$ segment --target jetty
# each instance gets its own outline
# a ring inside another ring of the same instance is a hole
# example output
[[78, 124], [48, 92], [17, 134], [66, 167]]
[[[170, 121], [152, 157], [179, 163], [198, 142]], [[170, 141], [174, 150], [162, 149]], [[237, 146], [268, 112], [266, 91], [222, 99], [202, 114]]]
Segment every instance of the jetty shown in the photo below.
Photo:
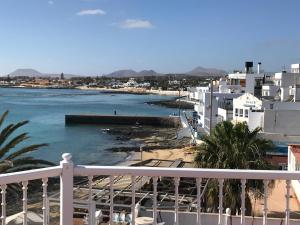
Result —
[[117, 115], [65, 115], [65, 124], [68, 125], [77, 124], [81, 124], [108, 125], [145, 125], [154, 126], [169, 127], [173, 127], [177, 128], [182, 126], [181, 125], [180, 117], [174, 116], [163, 117], [153, 116], [137, 116]]

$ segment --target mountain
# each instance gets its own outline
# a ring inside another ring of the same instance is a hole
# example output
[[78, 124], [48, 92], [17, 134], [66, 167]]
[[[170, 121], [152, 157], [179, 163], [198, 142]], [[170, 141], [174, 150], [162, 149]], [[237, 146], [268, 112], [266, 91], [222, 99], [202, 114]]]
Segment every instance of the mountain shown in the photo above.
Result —
[[20, 76], [25, 76], [36, 77], [40, 77], [45, 76], [45, 75], [36, 70], [27, 68], [25, 69], [18, 69], [9, 74], [11, 77]]
[[[18, 69], [9, 74], [12, 77], [23, 76], [34, 77], [38, 78], [39, 77], [60, 77], [60, 74], [54, 74], [46, 73], [42, 73], [38, 71], [33, 69], [26, 68], [24, 69]], [[64, 74], [65, 79], [66, 78], [77, 77], [81, 77], [81, 75], [68, 74]]]
[[115, 71], [111, 73], [110, 73], [103, 76], [110, 77], [114, 77], [118, 78], [125, 77], [134, 77], [151, 76], [156, 76], [161, 75], [153, 70], [143, 70], [138, 72], [131, 69], [127, 69], [125, 70], [121, 70]]
[[[111, 73], [103, 75], [104, 76], [109, 77], [122, 78], [122, 77], [126, 78], [133, 77], [154, 76], [161, 76], [165, 75], [157, 72], [153, 70], [145, 70], [137, 71], [130, 69], [123, 69], [125, 70], [121, 70], [115, 71]], [[204, 76], [202, 77], [209, 76], [221, 76], [226, 74], [226, 71], [213, 68], [207, 68], [201, 67], [199, 66], [190, 71], [185, 73], [180, 73], [183, 75]], [[25, 69], [18, 69], [11, 73], [10, 74], [11, 77], [19, 76], [40, 77], [60, 77], [60, 74], [42, 73], [36, 70], [27, 68], [23, 68]], [[67, 78], [76, 77], [82, 77], [82, 75], [65, 74], [63, 75]]]
[[110, 77], [125, 77], [136, 76], [137, 72], [133, 70], [129, 69], [125, 69], [127, 70], [121, 70], [115, 71], [111, 73], [105, 75], [105, 76]]
[[143, 70], [138, 73], [140, 76], [156, 76], [160, 75], [160, 74], [153, 70]]
[[[165, 74], [162, 74], [155, 72], [157, 71], [151, 70], [143, 70], [138, 72], [134, 70], [130, 69], [125, 69], [127, 70], [120, 70], [107, 74], [106, 74], [103, 76], [110, 77], [120, 78], [125, 77], [133, 77], [152, 76], [161, 76]], [[184, 75], [203, 76], [203, 77], [208, 76], [221, 76], [226, 74], [227, 73], [226, 71], [213, 68], [207, 68], [201, 67], [199, 66], [188, 72], [181, 74]]]
[[227, 72], [223, 70], [212, 68], [206, 68], [199, 66], [197, 67], [192, 70], [188, 72], [185, 73], [189, 75], [200, 76], [221, 76], [226, 74]]

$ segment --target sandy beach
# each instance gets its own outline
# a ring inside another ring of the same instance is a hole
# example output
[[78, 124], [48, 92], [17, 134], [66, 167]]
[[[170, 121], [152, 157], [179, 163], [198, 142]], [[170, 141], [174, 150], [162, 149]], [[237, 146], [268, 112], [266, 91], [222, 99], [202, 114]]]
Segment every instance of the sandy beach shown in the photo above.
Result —
[[164, 149], [158, 149], [150, 151], [136, 152], [132, 153], [132, 154], [125, 162], [118, 164], [124, 166], [133, 164], [138, 162], [147, 160], [151, 159], [168, 160], [175, 160], [180, 159], [186, 162], [191, 162], [193, 161], [193, 157], [192, 150], [188, 147], [182, 147], [184, 148]]

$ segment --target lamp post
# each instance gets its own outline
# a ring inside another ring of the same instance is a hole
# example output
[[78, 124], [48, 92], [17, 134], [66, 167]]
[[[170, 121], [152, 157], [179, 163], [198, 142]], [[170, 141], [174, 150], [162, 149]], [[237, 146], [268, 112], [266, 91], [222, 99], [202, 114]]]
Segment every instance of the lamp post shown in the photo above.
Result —
[[212, 114], [213, 106], [212, 108], [213, 100], [213, 79], [211, 79], [210, 82], [210, 90], [211, 88], [210, 93], [210, 119], [209, 130], [211, 136], [212, 133]]

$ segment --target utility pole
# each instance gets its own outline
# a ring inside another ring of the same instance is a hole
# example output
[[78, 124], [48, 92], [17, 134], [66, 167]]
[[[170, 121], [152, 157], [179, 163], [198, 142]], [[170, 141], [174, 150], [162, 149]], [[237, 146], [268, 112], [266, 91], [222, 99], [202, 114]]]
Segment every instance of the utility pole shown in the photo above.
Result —
[[181, 95], [180, 90], [181, 92], [180, 88], [181, 90], [181, 80], [179, 84], [179, 90], [178, 88], [179, 94], [179, 95], [178, 102], [179, 100], [178, 105], [178, 114], [180, 118], [181, 112], [180, 114], [181, 106]]
[[212, 102], [213, 96], [213, 79], [211, 79], [210, 82], [210, 119], [209, 123], [210, 122], [209, 126], [210, 136], [212, 133], [212, 112], [213, 106], [212, 108], [213, 100]]

